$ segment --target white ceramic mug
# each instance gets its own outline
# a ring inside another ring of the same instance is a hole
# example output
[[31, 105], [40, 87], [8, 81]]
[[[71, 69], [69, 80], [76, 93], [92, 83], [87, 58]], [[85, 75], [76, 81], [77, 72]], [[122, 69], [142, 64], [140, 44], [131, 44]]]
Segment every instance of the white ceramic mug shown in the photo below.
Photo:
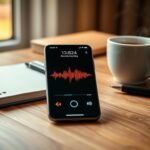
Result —
[[138, 84], [143, 83], [149, 76], [150, 78], [150, 38], [135, 36], [115, 36], [117, 37], [112, 37], [107, 40], [107, 60], [109, 68], [116, 81], [123, 84]]

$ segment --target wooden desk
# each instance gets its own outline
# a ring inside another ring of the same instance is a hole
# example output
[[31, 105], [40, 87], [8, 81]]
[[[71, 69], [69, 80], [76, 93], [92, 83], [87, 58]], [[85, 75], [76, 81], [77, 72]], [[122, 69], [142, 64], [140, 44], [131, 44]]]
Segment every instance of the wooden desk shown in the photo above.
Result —
[[[133, 96], [117, 93], [110, 86], [112, 81], [112, 77], [109, 72], [107, 67], [106, 60], [106, 56], [95, 57], [95, 62], [97, 79], [102, 115], [100, 121], [93, 123], [70, 123], [56, 124], [50, 121], [47, 116], [47, 109], [46, 102], [44, 101], [35, 102], [6, 108], [0, 110], [0, 150], [32, 150], [36, 149], [45, 150], [60, 149], [95, 150], [93, 149], [104, 150], [149, 150], [150, 148], [150, 99], [148, 98]], [[26, 50], [9, 52], [4, 53], [0, 53], [0, 65], [16, 63], [33, 60], [33, 59], [42, 60], [43, 62], [43, 56], [37, 54], [33, 54], [30, 49]]]

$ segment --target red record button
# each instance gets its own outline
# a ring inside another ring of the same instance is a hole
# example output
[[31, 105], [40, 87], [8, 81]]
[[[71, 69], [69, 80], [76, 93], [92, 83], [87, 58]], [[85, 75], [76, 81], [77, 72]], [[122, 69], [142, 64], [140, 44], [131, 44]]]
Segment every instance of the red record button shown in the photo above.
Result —
[[62, 106], [62, 103], [58, 101], [55, 103], [55, 106], [60, 107]]

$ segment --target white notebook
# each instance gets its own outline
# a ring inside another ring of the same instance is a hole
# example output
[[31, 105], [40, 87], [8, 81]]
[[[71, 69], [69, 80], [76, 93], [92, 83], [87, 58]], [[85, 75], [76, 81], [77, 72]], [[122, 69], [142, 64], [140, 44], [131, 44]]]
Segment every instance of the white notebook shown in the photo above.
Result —
[[45, 97], [46, 84], [45, 75], [41, 73], [34, 70], [32, 70], [29, 68], [23, 63], [19, 64], [3, 66], [0, 66], [0, 107], [2, 107], [19, 103], [38, 100], [46, 98]]

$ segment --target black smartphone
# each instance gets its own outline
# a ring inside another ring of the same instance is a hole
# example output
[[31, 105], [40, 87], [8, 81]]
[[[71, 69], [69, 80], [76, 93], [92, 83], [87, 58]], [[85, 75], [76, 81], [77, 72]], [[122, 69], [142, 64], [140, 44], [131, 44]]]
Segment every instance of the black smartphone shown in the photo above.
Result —
[[90, 120], [95, 120], [99, 119], [100, 115], [100, 110], [98, 94], [97, 89], [95, 73], [93, 59], [91, 47], [87, 45], [47, 45], [45, 48], [45, 65], [46, 69], [47, 87], [46, 94], [47, 92], [48, 112], [49, 118], [54, 121], [59, 121]]

